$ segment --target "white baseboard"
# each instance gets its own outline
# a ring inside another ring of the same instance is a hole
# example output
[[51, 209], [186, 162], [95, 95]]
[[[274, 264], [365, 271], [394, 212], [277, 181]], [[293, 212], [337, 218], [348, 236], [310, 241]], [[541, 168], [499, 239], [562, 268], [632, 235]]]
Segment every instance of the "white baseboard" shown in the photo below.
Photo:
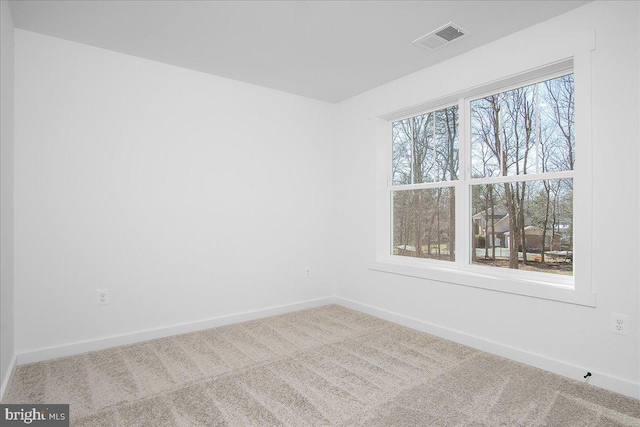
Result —
[[[575, 380], [584, 381], [583, 376], [587, 369], [541, 355], [436, 325], [396, 313], [340, 297], [328, 297], [296, 303], [213, 318], [201, 321], [142, 331], [116, 336], [46, 348], [20, 353], [14, 356], [9, 367], [10, 374], [4, 380], [0, 395], [0, 400], [5, 392], [17, 365], [41, 361], [119, 346], [222, 326], [335, 303], [359, 311], [446, 339], [564, 376]], [[592, 371], [592, 375], [586, 383], [638, 399], [640, 398], [640, 384], [636, 383], [600, 372]]]
[[20, 365], [47, 360], [124, 345], [132, 344], [153, 339], [160, 338], [202, 330], [262, 318], [335, 303], [334, 297], [322, 298], [247, 312], [213, 318], [206, 320], [135, 332], [127, 334], [67, 344], [59, 346], [45, 348], [19, 353], [17, 357], [17, 364]]
[[587, 381], [583, 377], [589, 369], [577, 366], [541, 355], [454, 330], [446, 328], [399, 314], [340, 297], [335, 297], [335, 303], [359, 311], [402, 325], [487, 352], [564, 376], [576, 380], [587, 382], [595, 386], [619, 393], [633, 398], [640, 399], [640, 384], [600, 372], [591, 371], [592, 375]]
[[6, 373], [4, 380], [1, 385], [0, 390], [0, 402], [3, 399], [8, 386], [13, 378], [15, 371], [16, 364], [17, 358], [16, 354], [14, 354], [11, 360]]

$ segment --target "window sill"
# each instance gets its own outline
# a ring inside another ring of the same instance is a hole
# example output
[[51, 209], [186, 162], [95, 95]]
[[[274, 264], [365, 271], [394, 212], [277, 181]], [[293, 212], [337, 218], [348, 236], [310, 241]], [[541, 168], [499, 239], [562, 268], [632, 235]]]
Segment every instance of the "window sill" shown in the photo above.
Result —
[[596, 294], [592, 292], [582, 292], [574, 290], [573, 286], [554, 283], [548, 283], [533, 279], [510, 278], [499, 275], [485, 274], [474, 271], [461, 270], [456, 264], [450, 268], [433, 265], [423, 265], [415, 260], [404, 260], [388, 257], [375, 262], [368, 266], [370, 270], [426, 279], [459, 285], [536, 298], [591, 307], [596, 307]]

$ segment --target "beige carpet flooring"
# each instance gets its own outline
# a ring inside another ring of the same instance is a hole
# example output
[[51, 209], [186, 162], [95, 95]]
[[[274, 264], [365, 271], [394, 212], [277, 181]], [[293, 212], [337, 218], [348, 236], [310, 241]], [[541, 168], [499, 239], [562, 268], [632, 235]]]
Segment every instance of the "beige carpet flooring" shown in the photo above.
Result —
[[69, 403], [73, 426], [478, 426], [640, 426], [640, 401], [574, 381], [335, 305], [331, 305], [254, 321], [37, 363], [18, 367], [3, 403]]

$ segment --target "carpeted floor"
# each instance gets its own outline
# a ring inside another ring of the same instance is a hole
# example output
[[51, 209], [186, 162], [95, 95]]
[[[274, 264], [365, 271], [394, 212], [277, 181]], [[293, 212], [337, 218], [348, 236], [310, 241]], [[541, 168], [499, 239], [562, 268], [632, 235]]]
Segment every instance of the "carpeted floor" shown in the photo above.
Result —
[[254, 321], [18, 367], [3, 403], [69, 403], [73, 426], [308, 426], [312, 425], [355, 426], [640, 426], [640, 401], [629, 398], [470, 348], [335, 305], [331, 305]]

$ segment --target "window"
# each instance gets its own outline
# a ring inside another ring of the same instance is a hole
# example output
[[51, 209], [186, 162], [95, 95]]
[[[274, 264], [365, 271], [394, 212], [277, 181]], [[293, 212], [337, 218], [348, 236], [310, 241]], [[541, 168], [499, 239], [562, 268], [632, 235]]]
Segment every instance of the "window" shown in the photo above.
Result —
[[573, 73], [531, 84], [469, 101], [470, 126], [471, 190], [472, 263], [482, 265], [573, 276], [573, 173], [575, 161], [574, 98], [574, 86]]
[[[596, 304], [586, 274], [576, 274], [574, 260], [590, 261], [590, 247], [576, 246], [576, 228], [590, 228], [590, 132], [576, 123], [575, 78], [572, 59], [496, 83], [457, 94], [385, 118], [385, 184], [379, 186], [379, 221], [378, 248], [377, 263], [372, 269], [588, 305]], [[589, 210], [574, 215], [573, 206], [585, 206], [587, 201]], [[583, 233], [580, 242], [588, 242], [591, 234]], [[575, 286], [577, 276], [584, 278], [582, 286]], [[590, 101], [587, 93], [582, 97], [584, 105]], [[588, 113], [578, 117], [588, 121]]]
[[392, 128], [392, 154], [393, 246], [392, 252], [396, 255], [455, 261], [455, 189], [450, 185], [450, 181], [458, 180], [459, 170], [458, 127], [458, 106], [453, 106], [394, 122]]

